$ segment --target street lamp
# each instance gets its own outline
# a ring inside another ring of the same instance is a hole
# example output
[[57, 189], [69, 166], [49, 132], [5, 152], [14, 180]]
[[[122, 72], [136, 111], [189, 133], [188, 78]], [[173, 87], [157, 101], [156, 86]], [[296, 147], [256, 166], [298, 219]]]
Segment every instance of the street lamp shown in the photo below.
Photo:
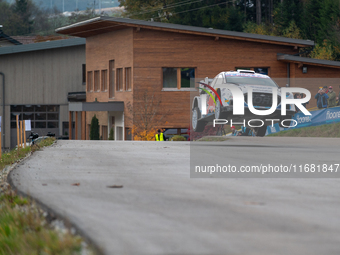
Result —
[[3, 110], [2, 119], [2, 123], [1, 123], [3, 128], [2, 128], [1, 132], [2, 131], [3, 140], [2, 138], [3, 143], [3, 146], [2, 146], [5, 150], [5, 74], [2, 72], [0, 72], [0, 75], [2, 75], [3, 80], [2, 84], [3, 90], [2, 94], [3, 98], [2, 106]]

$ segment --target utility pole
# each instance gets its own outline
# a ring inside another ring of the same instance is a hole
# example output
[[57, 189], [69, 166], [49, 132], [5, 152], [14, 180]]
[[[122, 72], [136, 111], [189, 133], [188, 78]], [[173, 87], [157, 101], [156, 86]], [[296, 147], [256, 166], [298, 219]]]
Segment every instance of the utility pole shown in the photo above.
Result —
[[6, 143], [5, 145], [5, 74], [2, 72], [0, 72], [0, 75], [2, 75], [2, 89], [3, 87], [2, 96], [2, 111], [3, 111], [2, 115], [2, 119], [1, 124], [3, 128], [1, 129], [1, 133], [3, 137], [2, 138], [2, 142], [3, 152], [5, 148]]

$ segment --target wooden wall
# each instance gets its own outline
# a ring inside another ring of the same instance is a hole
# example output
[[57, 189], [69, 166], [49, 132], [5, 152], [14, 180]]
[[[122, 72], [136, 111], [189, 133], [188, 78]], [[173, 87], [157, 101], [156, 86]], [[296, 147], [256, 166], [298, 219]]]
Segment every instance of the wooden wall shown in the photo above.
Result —
[[[92, 103], [96, 98], [98, 102], [117, 101], [125, 101], [125, 127], [131, 127], [133, 123], [129, 121], [130, 114], [126, 109], [127, 102], [132, 101], [135, 110], [144, 103], [138, 100], [145, 91], [155, 96], [162, 101], [159, 112], [167, 114], [161, 126], [167, 128], [185, 128], [189, 126], [191, 108], [189, 91], [163, 91], [162, 76], [162, 67], [184, 68], [189, 67], [196, 68], [195, 77], [203, 79], [207, 77], [214, 78], [219, 72], [233, 70], [237, 67], [269, 67], [269, 75], [281, 86], [287, 85], [287, 62], [277, 61], [277, 53], [295, 54], [299, 51], [292, 46], [288, 46], [239, 40], [210, 37], [145, 29], [128, 28], [98, 35], [87, 38], [86, 47], [86, 55], [87, 71], [91, 71], [109, 69], [109, 61], [115, 59], [115, 68], [132, 67], [132, 92], [115, 92], [115, 97], [111, 99], [108, 92], [87, 92], [87, 101]], [[313, 97], [315, 88], [321, 81], [307, 78], [325, 77], [340, 78], [339, 69], [312, 66], [308, 66], [308, 74], [302, 74], [302, 69], [296, 64], [290, 63], [290, 85], [304, 87], [310, 90]], [[96, 113], [100, 123], [107, 123], [107, 113], [103, 112], [87, 113], [87, 124], [90, 124], [91, 118]], [[309, 107], [315, 106], [314, 100], [311, 100]], [[331, 84], [337, 84], [337, 79], [333, 79]], [[337, 88], [334, 89], [338, 93]]]
[[[132, 28], [127, 28], [129, 29], [120, 30], [113, 32], [97, 35], [86, 39], [86, 55], [87, 71], [104, 70], [108, 70], [107, 82], [109, 83], [109, 60], [115, 60], [115, 68], [122, 68], [131, 67], [133, 72], [133, 42], [132, 38], [133, 34]], [[115, 95], [114, 98], [109, 98], [109, 92], [86, 92], [86, 102], [92, 102], [96, 100], [99, 102], [118, 101], [124, 101], [126, 106], [127, 101], [132, 101], [132, 91], [115, 91]], [[107, 112], [87, 112], [86, 119], [87, 124], [91, 123], [92, 116], [95, 114], [99, 120], [99, 124], [107, 125], [108, 116]], [[131, 124], [126, 117], [125, 126], [130, 128]], [[125, 115], [130, 115], [126, 112], [125, 110]], [[109, 126], [107, 130], [111, 130]], [[109, 89], [109, 84], [106, 85]]]
[[214, 78], [219, 72], [233, 70], [237, 67], [270, 67], [270, 77], [283, 78], [287, 78], [287, 64], [283, 62], [277, 61], [277, 53], [295, 54], [298, 50], [294, 50], [293, 46], [285, 46], [270, 44], [220, 38], [217, 42], [214, 37], [198, 36], [194, 35], [141, 29], [140, 31], [134, 30], [133, 46], [134, 50], [133, 56], [134, 68], [134, 95], [138, 95], [139, 91], [147, 90], [155, 92], [162, 100], [161, 108], [163, 112], [171, 111], [165, 120], [169, 123], [164, 123], [163, 127], [174, 128], [184, 128], [189, 126], [191, 109], [190, 100], [190, 92], [182, 91], [162, 91], [162, 67], [197, 67], [196, 78]]

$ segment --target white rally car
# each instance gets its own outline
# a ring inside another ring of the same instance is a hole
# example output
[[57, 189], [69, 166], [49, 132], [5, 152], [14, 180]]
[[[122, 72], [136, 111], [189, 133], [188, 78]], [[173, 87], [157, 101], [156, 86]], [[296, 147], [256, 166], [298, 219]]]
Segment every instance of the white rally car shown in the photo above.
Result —
[[[245, 120], [246, 124], [250, 119], [260, 119], [264, 121], [267, 119], [277, 119], [281, 120], [286, 119], [290, 119], [295, 112], [295, 105], [286, 105], [286, 116], [281, 116], [281, 91], [279, 87], [269, 76], [253, 72], [255, 71], [243, 70], [239, 70], [237, 71], [221, 72], [212, 80], [207, 78], [203, 81], [199, 83], [199, 91], [200, 95], [195, 97], [192, 104], [192, 127], [195, 132], [202, 132], [207, 124], [215, 119], [224, 119], [229, 121], [241, 123]], [[229, 84], [238, 86], [242, 92], [244, 97], [244, 115], [233, 115], [233, 95], [230, 90], [225, 86]], [[276, 109], [272, 114], [265, 116], [254, 115], [249, 109], [248, 104], [248, 88], [252, 87], [253, 93], [252, 99], [254, 108], [257, 110], [267, 110], [272, 107], [273, 88], [277, 89], [277, 105]], [[264, 136], [266, 132], [268, 121], [267, 124], [257, 128], [255, 130], [257, 136]], [[293, 94], [289, 93], [286, 97], [289, 98], [293, 98]], [[216, 94], [216, 92], [220, 96], [221, 102]], [[282, 121], [275, 121], [280, 123]]]

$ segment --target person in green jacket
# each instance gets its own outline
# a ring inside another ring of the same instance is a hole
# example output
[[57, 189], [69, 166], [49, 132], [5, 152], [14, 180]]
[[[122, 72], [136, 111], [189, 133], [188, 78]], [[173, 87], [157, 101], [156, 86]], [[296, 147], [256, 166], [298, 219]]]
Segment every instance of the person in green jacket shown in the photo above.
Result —
[[332, 86], [329, 86], [328, 90], [329, 88], [329, 90], [327, 94], [329, 98], [328, 99], [328, 107], [332, 107], [336, 106], [336, 94], [333, 90]]

